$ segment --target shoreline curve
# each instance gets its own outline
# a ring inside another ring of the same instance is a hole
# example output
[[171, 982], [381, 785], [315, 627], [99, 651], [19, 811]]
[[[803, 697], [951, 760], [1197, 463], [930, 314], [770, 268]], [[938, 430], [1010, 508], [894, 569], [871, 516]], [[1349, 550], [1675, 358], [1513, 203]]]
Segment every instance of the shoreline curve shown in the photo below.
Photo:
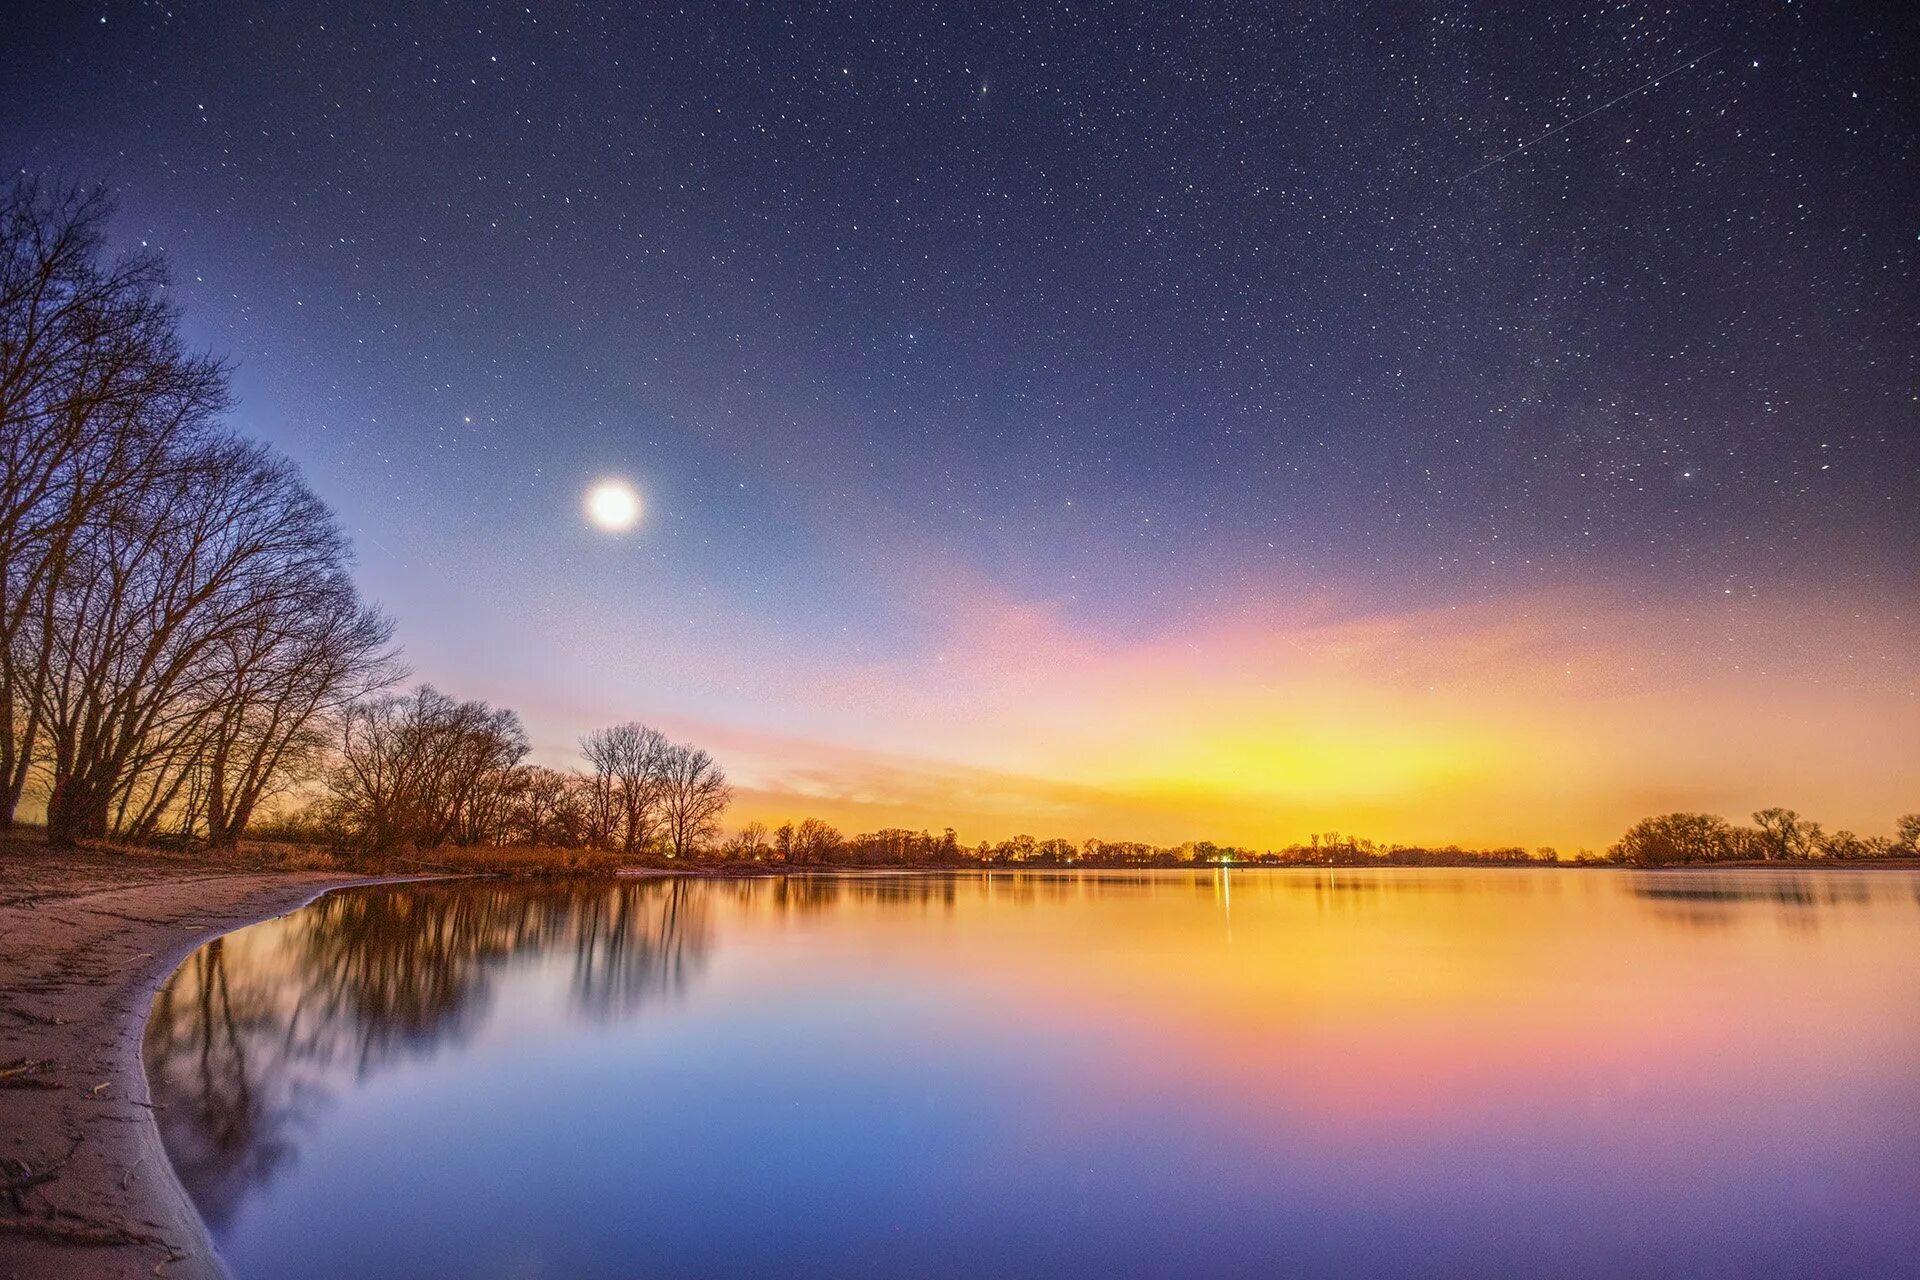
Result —
[[154, 996], [194, 950], [216, 937], [290, 913], [339, 888], [449, 878], [444, 876], [361, 876], [322, 872], [272, 871], [194, 874], [67, 895], [28, 896], [0, 908], [0, 1066], [11, 1074], [0, 1089], [0, 1177], [20, 1190], [28, 1213], [0, 1199], [0, 1276], [53, 1280], [165, 1276], [175, 1280], [231, 1280], [206, 1227], [165, 1152], [150, 1096], [141, 1046]]

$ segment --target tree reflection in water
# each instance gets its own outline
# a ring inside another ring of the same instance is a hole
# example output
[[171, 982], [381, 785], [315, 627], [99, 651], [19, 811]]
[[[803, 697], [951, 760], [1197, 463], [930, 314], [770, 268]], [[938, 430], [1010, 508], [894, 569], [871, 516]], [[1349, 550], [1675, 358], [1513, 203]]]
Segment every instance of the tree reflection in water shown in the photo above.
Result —
[[[1042, 1239], [1087, 1275], [1127, 1272], [1140, 1229], [1182, 1240], [1199, 1221], [1228, 1256], [1351, 1273], [1524, 1274], [1564, 1240], [1580, 1275], [1625, 1274], [1657, 1248], [1699, 1273], [1763, 1270], [1781, 1246], [1751, 1223], [1799, 1221], [1808, 1186], [1833, 1188], [1832, 1236], [1872, 1219], [1871, 1259], [1912, 1256], [1896, 1196], [1913, 1154], [1898, 1121], [1913, 1112], [1910, 955], [1917, 876], [1869, 870], [1218, 869], [1171, 871], [1003, 871], [532, 883], [437, 883], [346, 892], [199, 950], [157, 1000], [147, 1045], [159, 1123], [186, 1186], [244, 1275], [328, 1276], [327, 1241], [374, 1240], [343, 1273], [626, 1275], [639, 1258], [663, 1274], [764, 1274], [792, 1257], [808, 1275], [940, 1272], [958, 1240], [982, 1242], [977, 1275], [1027, 1270]], [[1384, 1206], [1422, 1225], [1393, 1240], [1366, 1229]], [[1244, 1209], [1282, 1195], [1301, 1209], [1275, 1228]], [[1515, 1213], [1540, 1227], [1523, 1241], [1510, 1230]]]
[[1627, 873], [1630, 892], [1664, 922], [1702, 930], [1727, 929], [1751, 917], [1746, 910], [1755, 904], [1771, 904], [1776, 922], [1785, 927], [1814, 932], [1850, 910], [1858, 914], [1874, 904], [1882, 892], [1904, 887], [1905, 877], [1888, 881], [1872, 870], [1811, 871], [1763, 868], [1719, 871], [1687, 868]]
[[[1226, 873], [1011, 873], [806, 875], [705, 881], [681, 878], [420, 884], [337, 892], [292, 915], [213, 941], [192, 955], [156, 999], [144, 1047], [161, 1132], [183, 1181], [217, 1232], [246, 1195], [288, 1165], [335, 1085], [472, 1038], [491, 1016], [500, 975], [537, 964], [556, 975], [548, 990], [580, 1016], [604, 1023], [631, 1016], [652, 998], [678, 995], [700, 974], [715, 943], [715, 913], [809, 920], [840, 911], [951, 915], [960, 896], [983, 906], [1057, 908], [1104, 898], [1180, 901], [1223, 892]], [[1650, 872], [1625, 877], [1629, 898], [1664, 923], [1701, 931], [1728, 928], [1764, 901], [1789, 925], [1810, 929], [1824, 912], [1865, 909], [1879, 892], [1909, 893], [1908, 882], [1861, 874]], [[1351, 920], [1413, 898], [1545, 896], [1612, 886], [1611, 874], [1300, 871], [1230, 873], [1270, 902], [1311, 902], [1315, 921]]]
[[194, 953], [156, 998], [143, 1045], [162, 1137], [182, 1180], [212, 1227], [221, 1228], [248, 1190], [263, 1183], [294, 1156], [300, 1131], [327, 1101], [327, 1078], [345, 1066], [358, 1076], [469, 1036], [487, 1020], [495, 974], [536, 956], [571, 956], [570, 996], [577, 1011], [601, 1020], [631, 1015], [653, 996], [673, 996], [698, 974], [712, 940], [708, 900], [697, 885], [673, 879], [389, 886], [332, 893], [299, 913], [211, 942]]

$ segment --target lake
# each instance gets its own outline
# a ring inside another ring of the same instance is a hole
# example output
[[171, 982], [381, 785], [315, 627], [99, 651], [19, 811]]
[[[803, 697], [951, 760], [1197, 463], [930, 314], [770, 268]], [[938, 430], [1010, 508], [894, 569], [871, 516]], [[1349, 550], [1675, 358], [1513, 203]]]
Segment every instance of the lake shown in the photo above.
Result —
[[343, 891], [200, 948], [156, 999], [145, 1047], [167, 1150], [238, 1280], [356, 1277], [1358, 1276], [1912, 1276], [1920, 1249], [1920, 874], [1899, 871], [1247, 870], [433, 883]]

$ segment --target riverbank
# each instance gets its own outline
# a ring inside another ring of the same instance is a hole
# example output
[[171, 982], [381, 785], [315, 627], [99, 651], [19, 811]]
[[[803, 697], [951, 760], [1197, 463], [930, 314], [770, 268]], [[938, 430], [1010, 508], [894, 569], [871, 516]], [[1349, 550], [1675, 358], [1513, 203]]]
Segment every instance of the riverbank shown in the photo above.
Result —
[[262, 869], [160, 856], [89, 851], [55, 852], [36, 841], [0, 841], [0, 1277], [47, 1280], [69, 1277], [222, 1277], [222, 1272], [197, 1212], [178, 1183], [153, 1120], [141, 1055], [142, 1032], [154, 994], [194, 948], [223, 933], [297, 908], [327, 890], [382, 878], [336, 872]]

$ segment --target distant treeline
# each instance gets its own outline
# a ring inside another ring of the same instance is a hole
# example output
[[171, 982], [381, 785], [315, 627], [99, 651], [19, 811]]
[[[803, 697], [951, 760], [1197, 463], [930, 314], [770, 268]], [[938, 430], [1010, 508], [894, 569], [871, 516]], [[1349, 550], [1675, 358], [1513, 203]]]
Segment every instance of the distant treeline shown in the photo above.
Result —
[[1901, 817], [1894, 837], [1861, 838], [1846, 830], [1829, 834], [1788, 809], [1766, 809], [1754, 815], [1754, 828], [1734, 827], [1711, 815], [1675, 814], [1642, 820], [1602, 856], [1583, 850], [1566, 857], [1554, 848], [1427, 846], [1389, 844], [1334, 832], [1313, 835], [1307, 842], [1267, 849], [1194, 841], [1167, 846], [1125, 841], [1047, 839], [1021, 835], [995, 843], [962, 844], [951, 827], [940, 834], [893, 828], [848, 837], [818, 818], [772, 827], [751, 821], [714, 854], [718, 857], [807, 866], [1176, 866], [1210, 864], [1349, 867], [1410, 866], [1666, 865], [1692, 862], [1848, 860], [1920, 856], [1920, 813]]
[[824, 821], [813, 818], [772, 827], [759, 821], [748, 823], [714, 853], [720, 858], [802, 866], [1149, 866], [1240, 864], [1355, 866], [1531, 865], [1555, 859], [1552, 849], [1427, 847], [1376, 844], [1372, 840], [1329, 833], [1313, 836], [1309, 842], [1278, 849], [1259, 849], [1200, 840], [1171, 845], [1092, 838], [1080, 841], [1019, 835], [997, 842], [961, 843], [952, 827], [939, 834], [894, 827], [848, 836]]
[[[676, 844], [666, 834], [671, 825], [653, 819], [654, 837], [628, 842], [624, 825], [595, 827], [585, 814], [608, 787], [602, 775], [531, 768], [517, 792], [510, 781], [501, 825], [489, 840], [461, 839], [460, 843], [528, 844], [558, 849], [615, 849], [637, 860], [668, 858], [704, 863], [823, 869], [844, 868], [1299, 866], [1303, 867], [1656, 866], [1698, 863], [1852, 861], [1920, 856], [1920, 813], [1901, 818], [1896, 836], [1863, 838], [1844, 831], [1829, 834], [1787, 810], [1764, 810], [1752, 828], [1734, 827], [1710, 815], [1677, 814], [1645, 819], [1603, 855], [1583, 849], [1568, 856], [1553, 848], [1394, 845], [1330, 832], [1282, 848], [1256, 848], [1196, 840], [1173, 845], [1094, 839], [1077, 841], [1019, 835], [997, 842], [963, 843], [951, 827], [938, 833], [896, 827], [849, 835], [817, 817], [774, 825], [751, 820], [724, 841], [717, 837], [718, 808], [710, 806], [701, 839]], [[336, 826], [324, 804], [262, 829], [263, 837], [331, 844], [356, 844], [351, 828]]]
[[1899, 817], [1894, 835], [1862, 837], [1849, 830], [1826, 831], [1821, 823], [1804, 819], [1794, 810], [1767, 807], [1752, 814], [1752, 826], [1738, 826], [1714, 814], [1678, 812], [1643, 819], [1628, 830], [1608, 852], [1609, 861], [1642, 866], [1758, 861], [1802, 862], [1823, 860], [1851, 861], [1920, 856], [1920, 812]]

